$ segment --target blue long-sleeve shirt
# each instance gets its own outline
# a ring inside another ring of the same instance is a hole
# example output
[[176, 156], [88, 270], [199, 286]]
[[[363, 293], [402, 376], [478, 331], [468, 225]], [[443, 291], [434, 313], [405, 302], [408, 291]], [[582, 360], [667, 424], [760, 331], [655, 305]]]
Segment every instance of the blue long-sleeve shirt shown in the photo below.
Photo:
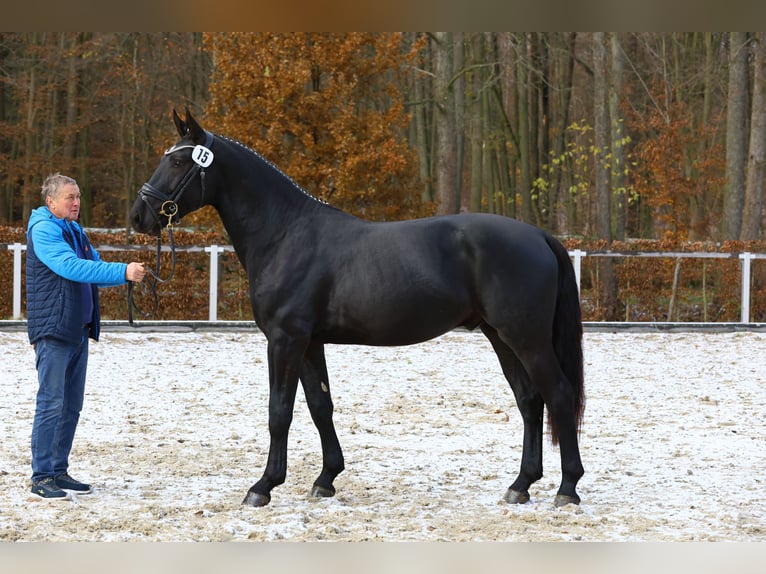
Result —
[[[84, 233], [78, 223], [56, 218], [45, 205], [32, 211], [28, 224], [27, 235], [32, 239], [37, 257], [56, 274], [71, 281], [96, 284], [100, 287], [107, 287], [125, 284], [126, 263], [113, 262], [103, 262], [97, 252], [87, 241], [83, 241]], [[90, 251], [90, 258], [79, 258], [76, 250], [62, 237], [68, 230], [79, 244]]]

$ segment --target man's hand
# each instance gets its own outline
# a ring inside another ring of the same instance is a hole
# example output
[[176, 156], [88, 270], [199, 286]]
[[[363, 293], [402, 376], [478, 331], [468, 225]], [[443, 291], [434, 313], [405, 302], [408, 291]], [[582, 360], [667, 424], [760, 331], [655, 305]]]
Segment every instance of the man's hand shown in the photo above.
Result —
[[135, 282], [141, 282], [146, 274], [146, 270], [143, 263], [137, 262], [132, 262], [128, 264], [125, 275], [127, 280]]

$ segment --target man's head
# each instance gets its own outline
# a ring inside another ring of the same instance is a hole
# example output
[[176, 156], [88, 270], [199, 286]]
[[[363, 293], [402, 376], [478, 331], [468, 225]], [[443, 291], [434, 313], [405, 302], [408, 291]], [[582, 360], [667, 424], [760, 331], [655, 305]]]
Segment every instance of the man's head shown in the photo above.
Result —
[[56, 218], [72, 221], [76, 220], [79, 215], [81, 194], [77, 183], [73, 178], [57, 173], [48, 176], [45, 180], [42, 187], [41, 193], [43, 201]]

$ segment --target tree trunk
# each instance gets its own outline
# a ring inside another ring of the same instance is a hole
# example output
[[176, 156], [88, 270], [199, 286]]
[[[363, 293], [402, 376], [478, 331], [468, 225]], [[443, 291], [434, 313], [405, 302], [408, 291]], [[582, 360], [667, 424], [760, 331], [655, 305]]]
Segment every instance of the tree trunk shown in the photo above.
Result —
[[[546, 164], [550, 153], [550, 135], [549, 131], [550, 111], [550, 86], [551, 80], [550, 59], [548, 41], [544, 33], [537, 32], [532, 34], [530, 61], [533, 67], [530, 84], [531, 120], [531, 133], [530, 140], [533, 144], [533, 150], [531, 154], [531, 181], [536, 181], [541, 177], [542, 166]], [[533, 204], [536, 224], [542, 227], [548, 228], [550, 214], [551, 200], [549, 189], [534, 189]]]
[[[0, 181], [0, 224], [8, 224], [11, 222], [13, 209], [13, 187], [11, 183], [2, 178]], [[8, 118], [6, 116], [6, 82], [0, 82], [0, 123], [5, 124]], [[9, 49], [5, 46], [3, 41], [0, 41], [0, 69], [6, 68], [6, 59], [9, 53]], [[10, 148], [11, 141], [0, 142], [0, 153], [7, 153]], [[2, 35], [0, 32], [0, 40], [2, 40]]]
[[593, 47], [594, 88], [594, 139], [595, 153], [594, 162], [595, 184], [595, 232], [599, 238], [611, 243], [612, 237], [610, 212], [611, 208], [609, 182], [609, 171], [605, 164], [606, 156], [610, 147], [607, 83], [607, 58], [604, 43], [604, 33], [597, 32], [593, 34], [592, 48]]
[[[414, 138], [415, 146], [418, 157], [419, 178], [423, 188], [421, 192], [421, 199], [425, 204], [434, 201], [434, 195], [432, 175], [430, 168], [431, 144], [429, 133], [429, 123], [427, 119], [427, 111], [431, 106], [426, 104], [431, 97], [428, 85], [431, 79], [424, 76], [414, 75], [412, 82], [414, 98], [413, 120]], [[420, 62], [421, 69], [430, 69], [430, 62]], [[425, 54], [424, 59], [429, 58]]]
[[499, 32], [497, 36], [497, 45], [499, 65], [499, 89], [500, 107], [502, 111], [505, 126], [503, 148], [499, 150], [501, 157], [500, 163], [502, 171], [501, 176], [506, 198], [503, 212], [510, 217], [517, 217], [516, 187], [517, 189], [516, 168], [519, 147], [513, 122], [516, 116], [515, 59], [513, 32]]
[[[123, 93], [124, 103], [121, 109], [124, 127], [120, 132], [120, 141], [121, 154], [125, 159], [123, 166], [122, 175], [124, 188], [123, 205], [123, 224], [127, 232], [131, 227], [129, 213], [132, 199], [135, 193], [135, 175], [137, 136], [137, 99], [142, 91], [137, 84], [128, 87]], [[133, 33], [125, 47], [133, 69], [132, 78], [139, 78], [139, 73], [138, 67], [139, 63], [140, 33]]]
[[[700, 177], [698, 168], [691, 167], [690, 172], [693, 179], [698, 182], [696, 188], [696, 193], [689, 198], [689, 240], [694, 241], [706, 238], [706, 234], [703, 229], [707, 215], [706, 206], [712, 204], [715, 192], [714, 186], [706, 185], [705, 181]], [[702, 90], [703, 94], [702, 109], [698, 119], [697, 133], [703, 133], [708, 125], [711, 112], [711, 102], [715, 84], [714, 63], [713, 34], [709, 32], [697, 33], [701, 36], [702, 49], [704, 53], [704, 69]], [[706, 152], [706, 141], [696, 141], [692, 146], [687, 163], [693, 164], [700, 155]]]
[[[517, 72], [516, 80], [519, 159], [520, 176], [519, 189], [521, 200], [520, 220], [530, 223], [534, 223], [531, 188], [532, 187], [531, 174], [529, 112], [529, 64], [524, 57], [517, 56], [516, 68]], [[522, 34], [519, 40], [521, 44], [518, 51], [519, 54], [527, 54], [527, 47], [529, 43], [528, 34]]]
[[492, 153], [491, 142], [495, 139], [489, 132], [490, 119], [489, 116], [489, 96], [488, 89], [483, 88], [480, 94], [480, 100], [481, 104], [480, 109], [482, 130], [483, 134], [482, 141], [482, 174], [483, 184], [487, 199], [487, 212], [492, 213], [496, 213], [496, 190], [495, 179], [493, 176], [492, 163], [491, 159]]
[[611, 186], [614, 202], [613, 208], [614, 216], [614, 237], [618, 240], [624, 240], [626, 229], [625, 191], [626, 187], [625, 158], [624, 149], [625, 143], [622, 116], [620, 112], [620, 105], [622, 89], [622, 74], [623, 68], [621, 43], [619, 33], [614, 32], [609, 34], [611, 53], [611, 67], [609, 67], [608, 95], [609, 103], [609, 113], [611, 124], [611, 159], [610, 164]]
[[753, 102], [752, 103], [749, 151], [748, 155], [743, 218], [740, 239], [744, 241], [759, 239], [759, 235], [762, 216], [764, 188], [764, 172], [766, 153], [766, 33], [758, 32], [755, 38]]
[[[27, 222], [31, 213], [33, 200], [33, 191], [38, 183], [32, 180], [34, 148], [35, 139], [34, 139], [36, 115], [37, 64], [36, 59], [32, 55], [27, 70], [28, 74], [26, 94], [25, 128], [24, 143], [24, 163], [22, 201], [22, 221]], [[30, 45], [38, 46], [43, 44], [38, 34], [33, 32], [30, 36]]]
[[[576, 33], [572, 32], [563, 36], [561, 45], [554, 60], [558, 66], [559, 89], [554, 92], [554, 111], [551, 115], [550, 122], [553, 130], [552, 147], [552, 156], [558, 160], [564, 156], [566, 141], [566, 130], [569, 124], [569, 114], [571, 98], [573, 90], [572, 84], [574, 65], [574, 56]], [[572, 199], [563, 175], [564, 171], [559, 160], [559, 167], [554, 170], [551, 185], [551, 192], [555, 195], [551, 205], [555, 216], [550, 219], [550, 224], [553, 230], [562, 233], [571, 233], [575, 222], [570, 220], [568, 207]]]
[[473, 66], [468, 75], [468, 84], [470, 88], [471, 100], [470, 109], [471, 113], [469, 122], [470, 128], [470, 212], [482, 212], [483, 166], [483, 144], [484, 132], [482, 122], [482, 77], [480, 65], [483, 57], [482, 40], [481, 35], [477, 34], [471, 38], [471, 62]]
[[75, 155], [76, 143], [75, 131], [74, 126], [77, 120], [78, 114], [78, 107], [77, 103], [78, 93], [78, 80], [79, 82], [77, 61], [79, 57], [78, 46], [79, 42], [77, 33], [62, 33], [62, 49], [65, 53], [69, 53], [67, 60], [67, 83], [65, 109], [65, 127], [63, 137], [64, 137], [62, 153], [63, 157], [69, 160], [73, 159]]
[[746, 152], [746, 116], [748, 83], [747, 78], [747, 32], [730, 32], [729, 37], [730, 42], [729, 77], [726, 128], [726, 188], [725, 193], [722, 231], [724, 240], [738, 239], [740, 235], [744, 197], [744, 184]]
[[465, 55], [465, 42], [463, 32], [454, 32], [452, 41], [453, 51], [452, 85], [450, 92], [454, 98], [455, 130], [456, 164], [454, 168], [455, 172], [455, 185], [454, 198], [455, 212], [459, 212], [462, 208], [463, 182], [463, 176], [465, 161], [465, 107], [465, 92], [466, 94], [464, 67]]
[[[610, 148], [607, 82], [607, 58], [604, 34], [598, 32], [593, 34], [592, 42], [594, 79], [594, 145], [596, 149], [594, 160], [595, 182], [595, 229], [597, 237], [610, 245], [612, 241], [610, 189], [609, 172], [605, 164], [605, 156]], [[600, 259], [601, 295], [605, 320], [617, 320], [617, 288], [612, 259], [605, 257]]]
[[[76, 125], [79, 118], [79, 87], [81, 80], [79, 63], [81, 38], [80, 33], [66, 33], [62, 34], [62, 45], [64, 52], [68, 53], [66, 65], [67, 82], [65, 108], [65, 124], [63, 132], [63, 143], [62, 156], [66, 165], [70, 166], [74, 169], [76, 165], [78, 134]], [[92, 222], [92, 211], [93, 203], [92, 190], [85, 173], [78, 172], [77, 176], [82, 196], [79, 220], [82, 225], [90, 226]]]
[[452, 33], [446, 32], [435, 32], [433, 45], [434, 55], [435, 127], [436, 131], [435, 160], [436, 196], [438, 202], [437, 209], [438, 214], [458, 213], [459, 205], [455, 202], [458, 174], [456, 169], [457, 163], [457, 127], [454, 100], [450, 82], [453, 75], [452, 50]]

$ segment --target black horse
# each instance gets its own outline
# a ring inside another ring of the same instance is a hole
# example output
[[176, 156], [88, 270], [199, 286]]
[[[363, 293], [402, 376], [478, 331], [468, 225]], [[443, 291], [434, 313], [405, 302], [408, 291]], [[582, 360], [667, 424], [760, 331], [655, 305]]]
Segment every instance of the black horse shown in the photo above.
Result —
[[485, 214], [465, 214], [386, 223], [362, 221], [311, 196], [267, 160], [239, 142], [204, 130], [187, 110], [185, 120], [172, 111], [181, 140], [166, 151], [150, 180], [141, 189], [130, 213], [135, 231], [156, 235], [188, 213], [208, 204], [217, 209], [238, 257], [247, 272], [254, 320], [268, 340], [270, 450], [264, 474], [249, 490], [242, 504], [261, 506], [269, 504], [272, 489], [286, 480], [288, 434], [298, 385], [301, 381], [310, 412], [321, 439], [323, 466], [310, 495], [324, 498], [335, 495], [334, 479], [344, 468], [344, 460], [332, 419], [333, 410], [324, 351], [325, 344], [406, 345], [426, 341], [458, 327], [480, 328], [493, 346], [523, 417], [524, 435], [520, 473], [503, 497], [510, 504], [529, 501], [528, 486], [542, 477], [543, 411], [546, 406], [553, 443], [560, 445], [562, 480], [554, 504], [580, 503], [575, 487], [583, 473], [577, 437], [584, 407], [581, 310], [574, 271], [566, 249], [545, 231], [507, 217]]

